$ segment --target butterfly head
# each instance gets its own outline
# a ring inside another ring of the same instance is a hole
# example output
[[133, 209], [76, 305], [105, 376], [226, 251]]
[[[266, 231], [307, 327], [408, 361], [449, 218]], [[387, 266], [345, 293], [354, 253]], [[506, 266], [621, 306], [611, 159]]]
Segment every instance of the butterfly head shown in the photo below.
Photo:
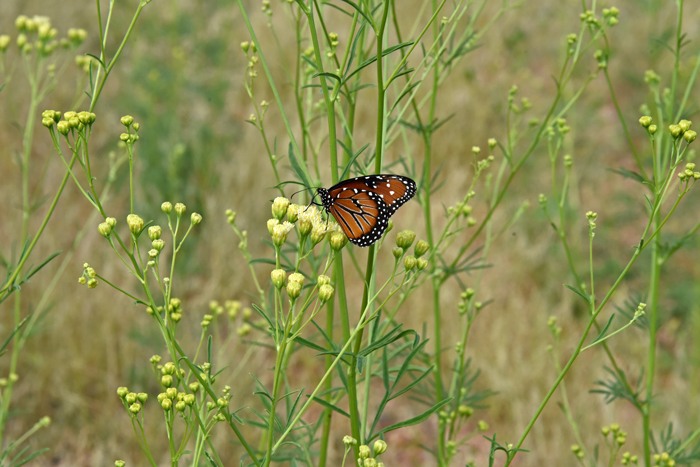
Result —
[[316, 194], [318, 196], [320, 196], [321, 200], [321, 204], [326, 211], [329, 212], [332, 204], [332, 201], [330, 195], [329, 190], [328, 190], [324, 188], [318, 188]]

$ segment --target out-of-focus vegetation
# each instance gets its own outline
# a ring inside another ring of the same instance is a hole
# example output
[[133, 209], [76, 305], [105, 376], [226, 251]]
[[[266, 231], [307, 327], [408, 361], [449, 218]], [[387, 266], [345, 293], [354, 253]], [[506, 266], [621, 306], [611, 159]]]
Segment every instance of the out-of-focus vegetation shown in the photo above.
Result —
[[[110, 152], [119, 153], [120, 116], [130, 113], [142, 126], [136, 152], [136, 203], [143, 217], [156, 218], [161, 201], [182, 202], [205, 218], [181, 252], [179, 296], [188, 305], [179, 328], [185, 344], [195, 346], [211, 300], [239, 300], [247, 309], [255, 302], [254, 285], [223, 212], [230, 207], [237, 212], [237, 224], [246, 226], [252, 257], [264, 256], [270, 200], [278, 195], [275, 179], [258, 132], [246, 120], [254, 110], [243, 85], [248, 60], [238, 44], [251, 39], [234, 2], [152, 1], [143, 12], [94, 112], [102, 129], [91, 141], [92, 158], [108, 160]], [[109, 255], [93, 223], [76, 243], [76, 237], [93, 211], [76, 187], [69, 184], [34, 254], [37, 262], [58, 250], [71, 255], [18, 361], [12, 413], [5, 432], [15, 438], [47, 414], [53, 423], [30, 439], [33, 450], [48, 446], [50, 450], [32, 462], [37, 465], [111, 465], [116, 458], [142, 466], [141, 452], [115, 388], [128, 384], [155, 395], [160, 391], [147, 363], [152, 354], [162, 353], [162, 339], [142, 308], [105, 286], [90, 290], [77, 284], [85, 260], [122, 285], [132, 281]], [[547, 321], [554, 315], [562, 328], [560, 357], [566, 361], [589, 317], [583, 301], [563, 285], [574, 283], [562, 244], [538, 203], [540, 192], [550, 197], [550, 210], [556, 213], [547, 145], [542, 143], [516, 176], [494, 219], [494, 229], [507, 229], [493, 244], [479, 290], [480, 301], [493, 300], [474, 323], [466, 350], [474, 367], [482, 370], [476, 388], [498, 392], [472, 418], [486, 421], [501, 442], [516, 442], [558, 373], [547, 346], [555, 344]], [[567, 34], [579, 31], [581, 3], [531, 0], [505, 12], [442, 84], [436, 105], [438, 119], [455, 115], [436, 132], [432, 147], [433, 167], [442, 186], [431, 199], [435, 219], [465, 191], [474, 171], [473, 145], [486, 150], [488, 137], [505, 141], [508, 91], [515, 84], [532, 105], [531, 116], [542, 118], [553, 96]], [[598, 214], [593, 256], [599, 293], [610, 287], [631, 256], [648, 216], [639, 183], [616, 172], [638, 170], [605, 79], [599, 74], [565, 116], [569, 131], [562, 152], [573, 157], [566, 220], [573, 263], [585, 272], [588, 259], [588, 223], [582, 213], [591, 210]], [[700, 301], [697, 236], [692, 236], [663, 268], [659, 306], [654, 413], [660, 414], [651, 428], [658, 434], [669, 422], [680, 438], [698, 428], [700, 381], [699, 363]], [[623, 0], [613, 5], [619, 9], [619, 24], [608, 31], [612, 52], [606, 67], [633, 142], [640, 154], [649, 154], [648, 134], [637, 122], [653, 104], [644, 73], [652, 68], [662, 78], [661, 87], [671, 86], [678, 13], [676, 2]], [[600, 428], [617, 422], [629, 435], [624, 448], [643, 459], [640, 415], [630, 405], [589, 392], [598, 380], [608, 380], [606, 353], [598, 346], [584, 352], [564, 380], [567, 398], [582, 441], [589, 448], [606, 445]], [[29, 86], [16, 75], [0, 94], [0, 245], [6, 258], [20, 253], [22, 244], [10, 243], [23, 219], [17, 159], [21, 153]], [[79, 52], [100, 55], [94, 2], [8, 1], [0, 2], [0, 33], [14, 37], [8, 54], [16, 54], [14, 20], [19, 15], [47, 15], [63, 35], [69, 27], [86, 29], [88, 36]], [[518, 465], [574, 465], [570, 445], [579, 443], [559, 406], [549, 403], [522, 448], [532, 451], [518, 458]], [[273, 357], [238, 338], [235, 325], [220, 317], [211, 327], [227, 359], [243, 365], [228, 372], [235, 407], [246, 404], [257, 385], [247, 374], [272, 367]], [[258, 2], [245, 2], [285, 102], [293, 102], [285, 71], [294, 48], [293, 28], [286, 26], [285, 2], [271, 3], [278, 38], [271, 35]], [[393, 465], [432, 465], [436, 461], [419, 446], [434, 441], [438, 421], [433, 419], [414, 428], [397, 431], [388, 437]], [[38, 120], [31, 157], [35, 162], [31, 190], [37, 201], [54, 192], [65, 170]], [[634, 326], [606, 341], [632, 383], [648, 368], [646, 334]], [[465, 275], [445, 286], [440, 297], [443, 313], [442, 348], [451, 350], [460, 337], [457, 322], [461, 290], [475, 276]], [[612, 299], [600, 325], [632, 296], [647, 301], [649, 251], [644, 252]], [[700, 13], [697, 3], [685, 2], [682, 31], [690, 41], [678, 60], [679, 81], [687, 82], [697, 62]], [[433, 330], [432, 295], [426, 283], [397, 320], [430, 336]], [[75, 103], [76, 86], [86, 83], [83, 72], [66, 71], [49, 97], [37, 108], [69, 110]], [[61, 265], [61, 255], [22, 287], [21, 313], [33, 311]], [[697, 223], [697, 187], [680, 205], [666, 228], [665, 242], [673, 243]], [[489, 442], [477, 436], [459, 450], [453, 465], [487, 465]], [[410, 202], [394, 218], [395, 232], [409, 228], [426, 237], [419, 203]], [[128, 212], [128, 178], [124, 168], [116, 172], [109, 203], [114, 212]], [[358, 138], [373, 142], [375, 111], [369, 100], [357, 108]], [[298, 385], [319, 379], [317, 360], [294, 359], [291, 370]], [[285, 129], [274, 105], [266, 116], [267, 134], [278, 136], [278, 154], [286, 154]], [[214, 438], [233, 466], [242, 452], [227, 430], [216, 428]], [[339, 465], [349, 426], [334, 424], [329, 465]], [[132, 10], [116, 8], [110, 32], [115, 42], [129, 25]], [[14, 328], [14, 305], [0, 304], [1, 339]], [[153, 450], [166, 452], [167, 438], [157, 423], [150, 424], [148, 436]], [[592, 57], [572, 78], [580, 86], [598, 66]], [[417, 412], [406, 399], [391, 412], [399, 420]], [[283, 181], [295, 176], [285, 158], [278, 164]], [[274, 100], [268, 86], [260, 83], [255, 99]], [[487, 1], [482, 28], [501, 4]], [[322, 186], [331, 186], [330, 167], [321, 165]], [[9, 371], [9, 354], [0, 356], [0, 377]], [[354, 283], [347, 292], [351, 298], [362, 295], [362, 283]], [[525, 201], [530, 207], [512, 224], [507, 223]], [[386, 154], [389, 161], [405, 156], [397, 146]], [[161, 410], [147, 405], [147, 417], [155, 422]], [[396, 7], [410, 11], [421, 2], [403, 1]], [[97, 182], [105, 183], [107, 162], [96, 173]], [[682, 117], [692, 120], [698, 106], [689, 105]], [[258, 267], [258, 279], [268, 281], [269, 268]], [[485, 216], [485, 208], [475, 203], [473, 217]], [[277, 42], [289, 48], [289, 55], [276, 53]], [[629, 321], [620, 313], [611, 330]], [[415, 158], [421, 158], [420, 139], [415, 136]], [[690, 92], [690, 102], [697, 102], [697, 85]], [[348, 31], [337, 30], [342, 42]], [[559, 391], [552, 402], [563, 401]]]

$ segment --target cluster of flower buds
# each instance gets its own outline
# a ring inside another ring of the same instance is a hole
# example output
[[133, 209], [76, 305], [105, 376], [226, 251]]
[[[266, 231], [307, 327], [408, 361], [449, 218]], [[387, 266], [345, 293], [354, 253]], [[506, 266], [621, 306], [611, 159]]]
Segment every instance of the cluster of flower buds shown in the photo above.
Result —
[[654, 464], [655, 466], [664, 467], [674, 467], [676, 464], [675, 460], [671, 458], [671, 456], [667, 452], [663, 452], [660, 454], [656, 454], [653, 456]]
[[83, 263], [83, 274], [79, 277], [78, 282], [82, 285], [87, 285], [88, 288], [92, 289], [96, 287], [98, 283], [97, 279], [97, 275], [95, 271], [88, 263]]
[[612, 440], [619, 446], [625, 445], [627, 434], [624, 430], [621, 430], [619, 424], [614, 423], [609, 426], [604, 426], [601, 430], [602, 435], [607, 438], [609, 434], [612, 434]]
[[140, 412], [143, 404], [148, 400], [148, 394], [144, 393], [138, 393], [131, 392], [125, 387], [120, 387], [116, 390], [119, 397], [120, 397], [130, 413], [134, 416]]
[[589, 223], [589, 232], [591, 237], [595, 237], [595, 231], [596, 225], [597, 213], [590, 211], [589, 211], [585, 213]]
[[54, 126], [60, 134], [66, 136], [73, 130], [83, 131], [94, 123], [96, 119], [96, 115], [93, 113], [85, 111], [77, 112], [73, 111], [65, 112], [63, 115], [63, 120], [61, 120], [61, 112], [53, 110], [47, 110], [42, 113], [42, 125], [44, 126], [53, 132]]
[[406, 253], [414, 242], [416, 237], [415, 231], [406, 230], [397, 234], [396, 241], [397, 246], [392, 249], [392, 253], [398, 262], [402, 257], [405, 270], [409, 271], [415, 268], [420, 271], [426, 268], [428, 264], [427, 260], [420, 257], [429, 251], [429, 244], [423, 240], [419, 240], [414, 247], [414, 255], [406, 255]]
[[[620, 461], [622, 465], [628, 465], [632, 464], [637, 465], [638, 463], [638, 458], [636, 455], [632, 455], [630, 452], [626, 452], [622, 454], [621, 461]], [[674, 464], [675, 466], [675, 462], [673, 462], [673, 465], [669, 465], [669, 467], [673, 467]]]
[[[56, 38], [58, 34], [57, 29], [52, 27], [49, 17], [41, 16], [35, 16], [30, 18], [24, 15], [20, 15], [15, 19], [15, 24], [19, 32], [17, 39], [17, 43], [18, 47], [23, 53], [28, 54], [35, 50], [40, 55], [47, 56], [54, 52], [61, 44], [65, 49], [71, 45], [70, 40], [65, 38], [60, 40], [60, 43]], [[4, 51], [10, 43], [10, 36], [0, 36], [0, 50]], [[85, 35], [85, 31], [81, 30]]]
[[[383, 440], [376, 440], [371, 449], [368, 445], [361, 445], [358, 450], [359, 454], [359, 457], [357, 461], [359, 467], [382, 467], [385, 465], [381, 462], [377, 461], [377, 457], [387, 451], [387, 443]], [[344, 444], [348, 447], [358, 443], [355, 439], [346, 435], [343, 439]]]
[[678, 173], [679, 179], [683, 182], [700, 179], [700, 172], [695, 171], [696, 165], [693, 163], [687, 163], [684, 170]]
[[169, 387], [163, 392], [157, 395], [157, 400], [165, 412], [173, 410], [181, 413], [185, 411], [188, 407], [192, 407], [195, 402], [195, 395], [182, 392], [178, 392], [177, 388]]
[[298, 230], [300, 241], [304, 241], [308, 238], [314, 246], [320, 243], [327, 238], [333, 251], [338, 251], [344, 247], [348, 240], [346, 236], [341, 232], [335, 222], [325, 221], [315, 206], [304, 207], [290, 203], [288, 199], [283, 197], [278, 197], [273, 200], [271, 209], [273, 217], [267, 221], [267, 227], [275, 246], [279, 248], [286, 242], [289, 233], [296, 226]]

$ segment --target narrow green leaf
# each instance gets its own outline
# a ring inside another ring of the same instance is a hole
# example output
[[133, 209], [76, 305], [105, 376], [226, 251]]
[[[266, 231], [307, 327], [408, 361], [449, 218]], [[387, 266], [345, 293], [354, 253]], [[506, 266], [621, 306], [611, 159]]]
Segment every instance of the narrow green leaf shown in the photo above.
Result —
[[374, 23], [372, 19], [365, 14], [359, 6], [350, 0], [341, 0], [341, 1], [350, 5], [362, 16], [363, 16], [368, 23], [373, 25], [374, 28]]
[[297, 336], [298, 337], [295, 337], [294, 341], [304, 346], [316, 351], [325, 353], [328, 350], [316, 344], [301, 337]]
[[604, 339], [605, 336], [609, 327], [610, 327], [615, 316], [614, 312], [610, 317], [607, 323], [596, 338], [587, 346], [589, 347]]
[[272, 329], [276, 328], [272, 322], [265, 312], [261, 309], [255, 304], [252, 304], [252, 307], [262, 316], [263, 316], [268, 323], [271, 329]]
[[347, 176], [349, 172], [350, 169], [355, 162], [358, 157], [369, 147], [369, 143], [367, 143], [354, 154], [352, 156], [349, 160], [343, 171], [343, 172], [339, 180], [344, 180]]
[[452, 401], [452, 398], [448, 398], [436, 404], [423, 413], [417, 416], [399, 423], [393, 424], [386, 427], [381, 430], [375, 435], [370, 439], [368, 439], [368, 442], [382, 434], [398, 429], [416, 425], [421, 423], [428, 419], [431, 415], [435, 413], [450, 402]]
[[581, 297], [589, 304], [591, 304], [590, 298], [588, 295], [574, 287], [569, 285], [565, 284], [565, 287], [569, 288], [571, 290]]
[[343, 416], [347, 417], [349, 419], [351, 415], [338, 407], [324, 400], [317, 397], [313, 397], [314, 402], [316, 402], [323, 406], [332, 410]]

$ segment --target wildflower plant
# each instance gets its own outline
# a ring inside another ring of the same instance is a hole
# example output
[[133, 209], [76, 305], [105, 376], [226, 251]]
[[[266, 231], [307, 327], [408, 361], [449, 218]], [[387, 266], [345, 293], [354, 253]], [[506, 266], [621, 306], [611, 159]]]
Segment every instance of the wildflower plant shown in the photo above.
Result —
[[[77, 282], [87, 289], [109, 286], [139, 308], [162, 339], [162, 351], [148, 360], [157, 394], [123, 386], [115, 389], [148, 465], [158, 466], [163, 454], [155, 451], [146, 424], [160, 424], [171, 465], [229, 465], [214, 434], [222, 431], [242, 449], [238, 463], [266, 467], [273, 464], [333, 466], [332, 447], [343, 453], [342, 465], [379, 466], [392, 455], [392, 431], [432, 422], [434, 436], [423, 442], [440, 467], [458, 464], [458, 454], [478, 435], [490, 441], [490, 462], [500, 455], [507, 467], [528, 448], [525, 440], [556, 392], [575, 441], [571, 451], [581, 465], [597, 465], [599, 450], [585, 447], [563, 380], [584, 350], [601, 349], [609, 360], [608, 378], [599, 381], [595, 390], [609, 402], [620, 399], [632, 404], [643, 420], [640, 436], [644, 454], [623, 453], [629, 434], [614, 423], [601, 429], [610, 463], [669, 466], [696, 461], [700, 456], [690, 445], [700, 432], [696, 429], [685, 440], [675, 439], [671, 426], [655, 435], [652, 424], [661, 267], [697, 230], [699, 222], [671, 247], [663, 244], [665, 226], [700, 177], [688, 149], [697, 137], [687, 112], [695, 74], [681, 91], [678, 62], [683, 46], [681, 1], [670, 89], [660, 90], [661, 77], [654, 72], [646, 73], [653, 108], [638, 120], [649, 141], [646, 157], [638, 150], [619, 107], [608, 67], [615, 62], [609, 30], [620, 23], [618, 8], [587, 9], [584, 1], [579, 30], [560, 39], [562, 62], [552, 99], [542, 111], [515, 85], [504, 91], [505, 128], [463, 151], [471, 166], [470, 179], [447, 195], [452, 199], [440, 212], [433, 196], [440, 187], [440, 170], [435, 168], [437, 134], [446, 122], [437, 106], [442, 83], [481, 42], [498, 19], [515, 6], [506, 0], [486, 19], [483, 1], [425, 1], [409, 33], [396, 1], [322, 2], [301, 0], [261, 4], [278, 51], [265, 50], [241, 0], [236, 1], [248, 32], [239, 47], [246, 60], [240, 76], [252, 106], [247, 122], [260, 134], [275, 180], [269, 221], [249, 225], [232, 209], [224, 213], [256, 288], [249, 307], [237, 301], [213, 302], [200, 315], [182, 294], [182, 247], [194, 231], [214, 222], [180, 202], [163, 201], [156, 219], [147, 218], [137, 195], [140, 138], [156, 138], [130, 114], [115, 122], [103, 122], [94, 111], [102, 89], [147, 1], [142, 0], [116, 53], [108, 60], [106, 33], [109, 23], [99, 16], [101, 53], [76, 60], [89, 86], [90, 104], [82, 111], [43, 111], [40, 121], [36, 109], [54, 83], [49, 60], [61, 45], [72, 51], [87, 34], [74, 29], [62, 43], [46, 19], [17, 19], [19, 58], [29, 64], [32, 97], [25, 141], [30, 141], [35, 122], [41, 121], [66, 174], [37, 235], [27, 234], [33, 200], [23, 191], [22, 253], [16, 263], [5, 262], [9, 274], [0, 291], [0, 302], [15, 294], [15, 328], [1, 349], [13, 341], [11, 373], [0, 381], [2, 400], [1, 437], [5, 426], [19, 352], [35, 317], [22, 318], [19, 287], [54, 256], [34, 268], [24, 266], [70, 179], [94, 209], [89, 228], [131, 279], [114, 279], [96, 261], [85, 262]], [[517, 440], [501, 441], [490, 430], [486, 400], [495, 393], [480, 387], [468, 344], [471, 328], [492, 302], [481, 285], [494, 246], [529, 207], [528, 201], [509, 211], [503, 202], [525, 165], [539, 152], [549, 156], [552, 188], [539, 196], [539, 206], [560, 240], [574, 283], [566, 287], [585, 303], [586, 325], [563, 360], [564, 333], [554, 316], [547, 322], [554, 342], [549, 349], [557, 375]], [[606, 80], [636, 169], [618, 173], [639, 182], [646, 197], [648, 218], [627, 263], [603, 295], [594, 270], [594, 243], [604, 217], [592, 211], [580, 214], [576, 225], [585, 227], [586, 252], [573, 250], [569, 195], [578, 157], [569, 152], [572, 127], [567, 117], [595, 79]], [[419, 181], [417, 196], [423, 227], [391, 221], [383, 237], [364, 251], [354, 247], [332, 217], [314, 205], [313, 189], [354, 176], [399, 171]], [[645, 326], [649, 341], [646, 375], [636, 383], [628, 380], [609, 342], [633, 326]], [[647, 248], [651, 254], [651, 284], [644, 300], [630, 299], [625, 323], [618, 327], [609, 313], [612, 297]], [[430, 332], [404, 328], [402, 312], [417, 307], [417, 291], [428, 290], [433, 319]], [[120, 164], [128, 165], [128, 211], [112, 207], [108, 189]], [[97, 130], [109, 133], [123, 155], [110, 158], [106, 167], [93, 151], [92, 134]], [[298, 355], [318, 356], [319, 377], [299, 383], [292, 372]], [[418, 401], [419, 412], [388, 424], [386, 416], [396, 401]], [[295, 53], [290, 58], [279, 39], [278, 13], [293, 27]], [[235, 377], [254, 351], [271, 362], [247, 379]], [[280, 95], [280, 81], [271, 70], [273, 52], [280, 56], [285, 83], [292, 83], [290, 101]], [[377, 111], [369, 142], [358, 114], [364, 101]], [[213, 331], [225, 316], [238, 327], [222, 345]], [[223, 352], [231, 339], [240, 339], [248, 348], [241, 360]], [[0, 71], [7, 72], [5, 54], [11, 40], [0, 35]], [[289, 184], [304, 187], [297, 205], [285, 196]], [[262, 258], [253, 255], [248, 232], [266, 246]], [[458, 328], [458, 342], [445, 344], [443, 325]], [[29, 433], [6, 446], [4, 457], [47, 421], [43, 418]], [[193, 315], [198, 323], [196, 346], [185, 340]], [[275, 135], [269, 117], [280, 117], [287, 134]], [[29, 147], [24, 147], [23, 190], [27, 191]], [[248, 387], [254, 396], [238, 408], [234, 404]], [[443, 299], [457, 286], [460, 298], [447, 306]], [[155, 421], [145, 414], [163, 412]], [[96, 174], [109, 173], [104, 184]]]
[[[18, 381], [21, 364], [20, 355], [29, 338], [36, 333], [37, 324], [50, 308], [50, 301], [56, 285], [73, 254], [95, 217], [90, 216], [84, 228], [76, 233], [74, 245], [63, 255], [61, 263], [47, 287], [42, 290], [38, 302], [31, 308], [22, 303], [22, 287], [49, 263], [59, 256], [61, 251], [39, 260], [32, 256], [63, 194], [76, 162], [89, 172], [89, 165], [85, 167], [85, 160], [78, 157], [77, 152], [88, 143], [91, 125], [95, 120], [94, 110], [109, 74], [127, 43], [140, 12], [147, 2], [141, 2], [130, 27], [123, 37], [119, 49], [109, 56], [106, 47], [106, 33], [101, 29], [100, 41], [101, 49], [97, 55], [85, 55], [81, 47], [87, 36], [85, 29], [70, 28], [64, 37], [48, 16], [18, 16], [14, 23], [18, 33], [14, 38], [0, 31], [0, 91], [5, 91], [12, 108], [20, 107], [16, 100], [26, 99], [26, 122], [21, 126], [22, 142], [19, 159], [20, 174], [18, 190], [21, 194], [21, 219], [16, 222], [7, 217], [0, 220], [17, 226], [17, 237], [13, 243], [21, 245], [21, 253], [8, 254], [7, 245], [0, 245], [0, 262], [7, 273], [0, 284], [0, 308], [11, 296], [15, 303], [11, 305], [14, 327], [4, 340], [0, 353], [11, 350], [4, 358], [9, 359], [9, 375], [0, 379], [0, 462], [4, 465], [24, 465], [48, 449], [31, 452], [23, 445], [31, 435], [50, 424], [50, 417], [43, 417], [21, 436], [10, 440], [6, 430], [11, 412], [22, 409], [12, 408], [13, 401], [13, 390]], [[39, 122], [48, 129], [55, 143], [60, 136], [75, 135], [73, 156], [65, 160], [65, 174], [51, 196], [40, 189], [32, 191], [32, 187], [44, 185], [49, 161], [39, 162], [33, 150], [34, 135]], [[40, 105], [53, 93], [61, 80], [77, 73], [78, 77], [73, 103], [77, 107], [88, 97], [87, 110], [81, 113], [46, 110], [39, 114]], [[111, 153], [107, 170], [106, 183], [99, 189], [103, 200], [108, 199], [117, 168], [123, 162]], [[94, 270], [86, 266], [85, 282], [90, 288], [95, 285]], [[19, 97], [23, 79], [28, 83], [28, 96]], [[51, 199], [48, 209], [39, 210], [45, 199]], [[100, 26], [108, 28], [111, 17], [104, 23], [100, 17]], [[31, 226], [38, 223], [39, 227], [33, 232]], [[96, 192], [91, 182], [92, 193]]]

